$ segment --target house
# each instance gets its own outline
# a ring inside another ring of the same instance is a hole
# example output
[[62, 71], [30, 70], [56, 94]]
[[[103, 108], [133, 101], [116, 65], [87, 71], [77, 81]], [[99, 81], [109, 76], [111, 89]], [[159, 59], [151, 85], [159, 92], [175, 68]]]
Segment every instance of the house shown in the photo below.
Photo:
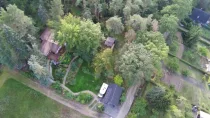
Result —
[[195, 22], [200, 24], [203, 25], [208, 25], [210, 22], [210, 14], [209, 14], [201, 9], [195, 8], [193, 8], [192, 13], [189, 17]]
[[123, 92], [122, 88], [115, 84], [109, 84], [108, 88], [105, 95], [101, 100], [101, 102], [105, 104], [106, 105], [113, 107], [115, 107], [119, 105], [121, 94], [122, 96], [122, 90]]
[[115, 44], [115, 40], [116, 41], [114, 38], [110, 37], [108, 37], [105, 42], [104, 44], [109, 47], [113, 48]]
[[210, 118], [210, 114], [206, 113], [202, 111], [200, 111], [197, 117], [198, 118]]
[[60, 56], [63, 52], [61, 51], [62, 47], [62, 46], [59, 45], [58, 42], [54, 41], [54, 34], [52, 30], [48, 28], [47, 27], [41, 35], [40, 38], [42, 42], [41, 45], [41, 51], [43, 54], [44, 55], [48, 57], [48, 59], [52, 60], [55, 64], [58, 63], [59, 58]]

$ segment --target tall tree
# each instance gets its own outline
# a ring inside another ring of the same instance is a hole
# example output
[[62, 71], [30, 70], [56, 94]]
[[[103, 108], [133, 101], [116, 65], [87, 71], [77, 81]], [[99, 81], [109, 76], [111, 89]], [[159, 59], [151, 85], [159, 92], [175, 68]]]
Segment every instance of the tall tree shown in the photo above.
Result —
[[106, 76], [106, 75], [108, 76], [112, 76], [113, 74], [112, 54], [112, 49], [106, 48], [108, 49], [106, 49], [103, 51], [97, 54], [96, 55], [93, 61], [93, 66], [95, 70], [95, 73], [97, 77], [100, 77], [102, 74]]
[[160, 19], [160, 31], [163, 33], [167, 32], [171, 34], [172, 35], [174, 35], [176, 33], [178, 26], [178, 18], [176, 16], [172, 15], [164, 14], [166, 15], [162, 15], [164, 16]]
[[112, 0], [110, 3], [110, 11], [115, 15], [120, 11], [122, 10], [123, 6], [123, 0]]
[[119, 34], [123, 32], [124, 30], [124, 26], [121, 21], [121, 18], [116, 16], [109, 18], [106, 22], [106, 28], [107, 28], [109, 32], [113, 32], [115, 34]]
[[192, 26], [189, 31], [190, 32], [185, 32], [183, 35], [184, 39], [184, 43], [188, 46], [191, 47], [195, 45], [199, 39], [199, 38], [201, 34], [201, 28], [198, 26]]
[[63, 17], [64, 14], [63, 9], [63, 5], [61, 1], [62, 0], [52, 0], [50, 3], [50, 8], [49, 13], [52, 20], [59, 21], [62, 15]]
[[153, 108], [158, 111], [164, 111], [168, 110], [169, 106], [170, 108], [171, 102], [171, 94], [169, 93], [164, 89], [160, 87], [156, 87], [152, 88], [147, 94], [146, 92], [146, 98], [148, 102], [150, 107]]
[[32, 34], [32, 35], [34, 34], [36, 29], [35, 28], [33, 24], [33, 23], [32, 19], [26, 16], [25, 15], [23, 11], [19, 9], [18, 9], [16, 5], [9, 5], [5, 8], [8, 10], [3, 10], [5, 9], [1, 8], [0, 17], [0, 25], [3, 25], [4, 24], [8, 26], [17, 33], [20, 37], [21, 38], [25, 36], [27, 36], [27, 34]]
[[120, 56], [118, 60], [117, 61], [117, 67], [122, 76], [126, 81], [129, 85], [140, 82], [144, 82], [145, 79], [148, 80], [150, 79], [152, 74], [153, 68], [152, 55], [146, 50], [142, 44], [129, 43], [124, 45], [120, 52]]
[[165, 42], [165, 40], [163, 36], [160, 32], [138, 32], [136, 40], [133, 41], [136, 43], [142, 43], [149, 52], [151, 52], [152, 56], [152, 57], [154, 60], [155, 61], [159, 61], [167, 57], [169, 49]]

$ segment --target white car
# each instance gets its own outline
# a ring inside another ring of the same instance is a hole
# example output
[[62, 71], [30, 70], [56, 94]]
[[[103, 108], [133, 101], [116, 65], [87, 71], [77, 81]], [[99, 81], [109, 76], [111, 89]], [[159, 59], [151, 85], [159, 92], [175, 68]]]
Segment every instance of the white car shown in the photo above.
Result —
[[100, 89], [100, 91], [98, 95], [98, 97], [102, 98], [104, 94], [105, 94], [108, 87], [108, 84], [104, 83], [103, 83]]

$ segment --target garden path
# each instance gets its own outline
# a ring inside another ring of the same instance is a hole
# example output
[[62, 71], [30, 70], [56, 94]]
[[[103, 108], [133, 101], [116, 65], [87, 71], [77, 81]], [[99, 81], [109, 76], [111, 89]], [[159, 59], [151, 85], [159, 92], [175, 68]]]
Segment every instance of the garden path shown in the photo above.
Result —
[[176, 35], [178, 39], [179, 47], [179, 49], [176, 56], [180, 59], [181, 59], [184, 51], [183, 39], [181, 33], [182, 32], [177, 32]]
[[125, 118], [128, 113], [129, 112], [135, 97], [135, 94], [137, 89], [140, 85], [141, 84], [137, 84], [135, 85], [134, 85], [128, 89], [126, 96], [126, 99], [121, 108], [116, 118]]
[[[92, 118], [109, 118], [109, 116], [105, 114], [101, 114], [94, 111], [88, 108], [88, 105], [83, 105], [70, 100], [68, 100], [59, 95], [54, 91], [39, 84], [40, 83], [35, 82], [28, 78], [26, 78], [22, 75], [17, 72], [18, 71], [13, 71], [8, 69], [4, 69], [4, 71], [6, 71], [8, 73], [6, 79], [11, 78], [15, 79], [16, 80], [33, 89], [39, 92], [56, 101], [59, 103], [64, 105], [79, 112], [84, 115], [88, 116]], [[90, 92], [86, 91], [86, 93], [93, 94]], [[13, 77], [17, 77], [18, 75], [18, 79]], [[73, 94], [77, 94], [79, 93], [75, 93]], [[2, 81], [1, 83], [3, 84]]]

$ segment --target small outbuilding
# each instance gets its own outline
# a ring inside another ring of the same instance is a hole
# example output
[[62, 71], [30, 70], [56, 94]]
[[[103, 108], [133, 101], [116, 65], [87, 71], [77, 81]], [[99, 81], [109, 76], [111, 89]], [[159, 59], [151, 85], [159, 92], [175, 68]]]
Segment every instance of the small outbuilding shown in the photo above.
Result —
[[108, 37], [105, 42], [105, 45], [109, 47], [113, 47], [115, 44], [115, 40], [116, 42], [115, 38], [109, 37]]
[[123, 89], [117, 85], [115, 84], [109, 84], [108, 88], [105, 95], [101, 100], [101, 102], [105, 104], [106, 105], [108, 105], [114, 107], [118, 106], [120, 101], [120, 98], [122, 94]]

